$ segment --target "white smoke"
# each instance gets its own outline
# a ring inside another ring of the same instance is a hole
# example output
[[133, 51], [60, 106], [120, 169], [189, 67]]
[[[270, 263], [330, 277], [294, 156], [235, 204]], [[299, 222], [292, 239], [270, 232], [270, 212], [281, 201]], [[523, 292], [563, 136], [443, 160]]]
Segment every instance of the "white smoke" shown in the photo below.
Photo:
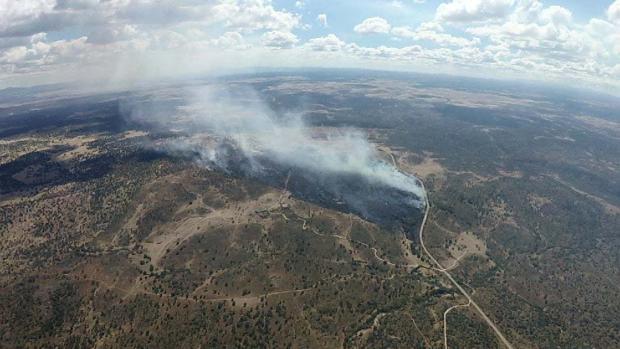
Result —
[[232, 141], [251, 160], [258, 155], [265, 156], [278, 163], [327, 175], [341, 173], [360, 175], [367, 180], [415, 194], [424, 202], [425, 194], [415, 177], [403, 173], [390, 164], [381, 159], [375, 146], [368, 141], [366, 135], [359, 131], [350, 129], [316, 128], [311, 127], [302, 119], [302, 113], [279, 115], [270, 109], [252, 89], [236, 85], [230, 90], [220, 85], [212, 86], [191, 87], [181, 94], [182, 104], [177, 107], [174, 115], [161, 115], [149, 108], [148, 112], [134, 109], [132, 114], [142, 120], [170, 130], [179, 130], [192, 136], [176, 139], [169, 147], [174, 150], [187, 149], [199, 153], [201, 158], [208, 163], [217, 163], [222, 157], [213, 139]]

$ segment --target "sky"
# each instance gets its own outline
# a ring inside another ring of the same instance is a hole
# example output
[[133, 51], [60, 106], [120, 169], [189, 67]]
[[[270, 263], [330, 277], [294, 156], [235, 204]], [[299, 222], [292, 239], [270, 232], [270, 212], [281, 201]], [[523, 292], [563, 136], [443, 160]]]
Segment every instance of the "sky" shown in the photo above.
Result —
[[64, 0], [0, 0], [0, 88], [72, 81], [110, 83], [135, 83], [150, 79], [216, 74], [261, 68], [330, 67], [365, 68], [462, 75], [489, 78], [541, 80], [579, 87], [585, 86], [616, 93], [620, 87], [620, 0], [363, 0]]

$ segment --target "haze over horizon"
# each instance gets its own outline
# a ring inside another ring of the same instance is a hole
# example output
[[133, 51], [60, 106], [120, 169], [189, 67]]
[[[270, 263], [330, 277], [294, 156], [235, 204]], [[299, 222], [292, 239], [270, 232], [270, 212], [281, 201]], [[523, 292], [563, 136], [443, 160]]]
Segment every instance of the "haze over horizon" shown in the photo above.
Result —
[[620, 0], [583, 2], [571, 1], [505, 0], [448, 0], [444, 1], [404, 0], [323, 1], [217, 0], [203, 2], [187, 1], [111, 0], [30, 0], [22, 1], [0, 0], [0, 87], [24, 86], [55, 82], [84, 81], [105, 81], [109, 83], [134, 83], [145, 79], [242, 70], [262, 66], [278, 68], [321, 67], [371, 68], [506, 79], [529, 79], [597, 89], [613, 93], [620, 84]]

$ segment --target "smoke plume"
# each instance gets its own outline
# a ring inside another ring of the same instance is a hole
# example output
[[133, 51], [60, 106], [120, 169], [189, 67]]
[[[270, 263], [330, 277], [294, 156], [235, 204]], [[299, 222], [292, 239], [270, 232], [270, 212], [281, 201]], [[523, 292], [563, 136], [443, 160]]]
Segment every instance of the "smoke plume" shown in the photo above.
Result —
[[[407, 198], [407, 206], [423, 207], [426, 194], [415, 177], [403, 173], [390, 164], [380, 159], [377, 149], [370, 143], [362, 132], [353, 129], [312, 127], [304, 122], [302, 113], [281, 114], [272, 111], [254, 90], [236, 85], [232, 87], [209, 85], [176, 89], [172, 94], [152, 96], [146, 100], [134, 101], [129, 109], [131, 120], [147, 126], [156, 131], [174, 132], [179, 135], [164, 145], [167, 150], [173, 152], [190, 152], [197, 155], [197, 159], [202, 165], [221, 170], [235, 172], [271, 182], [276, 177], [293, 169], [308, 180], [304, 183], [319, 186], [315, 190], [330, 193], [336, 200], [347, 201], [353, 212], [369, 216], [371, 207], [364, 203], [365, 198], [349, 192], [362, 190], [370, 185], [383, 189], [373, 195], [384, 195], [385, 188], [391, 188]], [[357, 186], [343, 185], [335, 178], [358, 182]], [[274, 172], [274, 166], [280, 169]]]

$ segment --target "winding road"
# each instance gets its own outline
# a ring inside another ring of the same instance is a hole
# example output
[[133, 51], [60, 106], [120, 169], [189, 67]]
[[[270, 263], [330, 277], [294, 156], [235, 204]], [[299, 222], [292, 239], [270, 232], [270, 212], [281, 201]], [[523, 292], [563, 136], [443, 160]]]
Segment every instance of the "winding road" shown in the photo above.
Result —
[[[425, 199], [426, 204], [426, 208], [422, 223], [419, 232], [420, 245], [425, 253], [436, 266], [438, 271], [444, 274], [466, 298], [469, 302], [468, 305], [472, 305], [479, 313], [485, 321], [493, 330], [502, 343], [509, 349], [515, 349], [495, 324], [484, 312], [480, 307], [465, 290], [453, 277], [449, 272], [447, 268], [445, 268], [433, 257], [424, 244], [423, 237], [423, 233], [430, 209], [430, 203], [428, 199], [428, 193]], [[444, 347], [447, 349], [447, 325], [444, 328]], [[420, 179], [421, 186], [425, 193], [427, 193], [423, 183]], [[444, 315], [444, 324], [447, 312], [452, 309], [448, 309]]]
[[472, 304], [470, 300], [467, 304], [458, 304], [451, 307], [446, 310], [443, 315], [444, 327], [444, 349], [448, 349], [447, 334], [447, 316], [449, 312], [457, 308], [462, 307], [468, 307]]

